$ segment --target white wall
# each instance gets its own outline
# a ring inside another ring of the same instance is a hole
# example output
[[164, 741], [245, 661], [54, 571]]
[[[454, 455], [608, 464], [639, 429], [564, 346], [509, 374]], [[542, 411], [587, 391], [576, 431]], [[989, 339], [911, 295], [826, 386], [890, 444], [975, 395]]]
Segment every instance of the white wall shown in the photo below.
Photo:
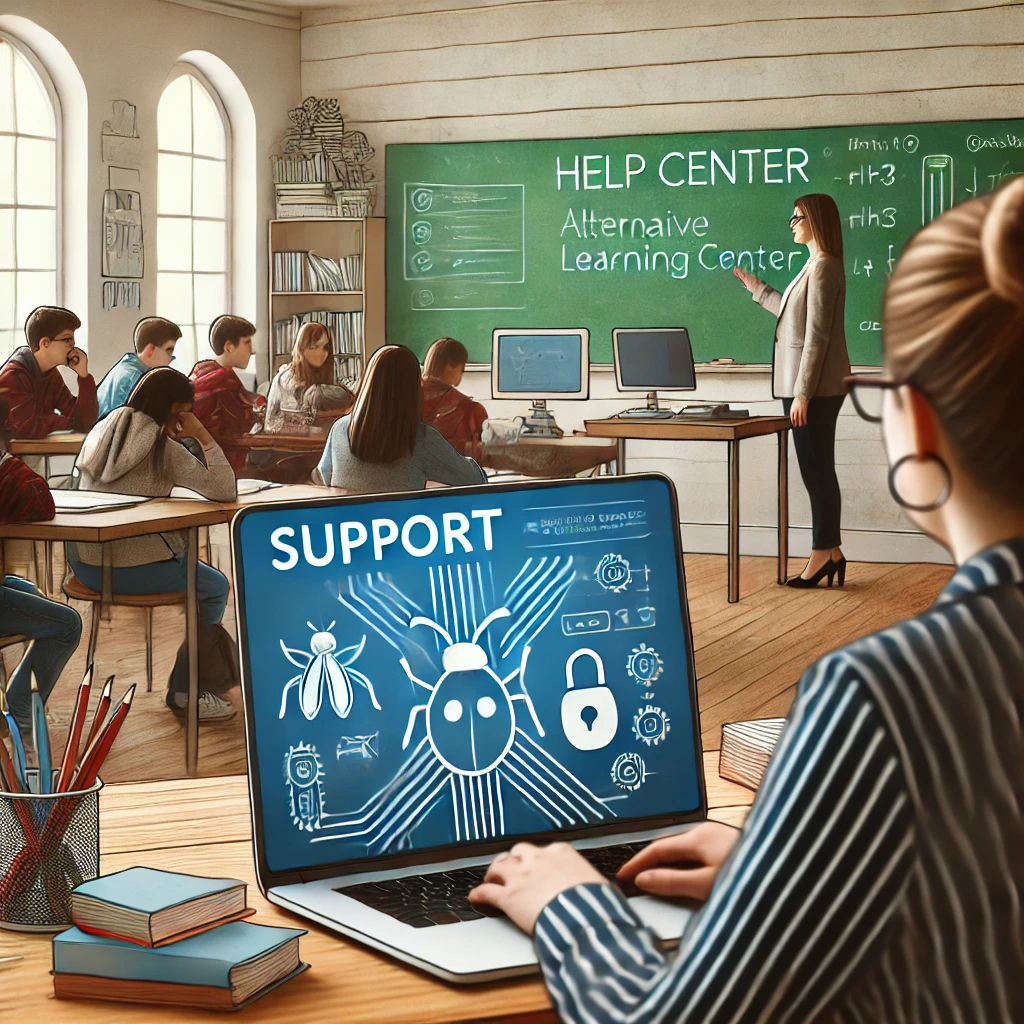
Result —
[[[299, 102], [299, 32], [295, 29], [259, 23], [161, 0], [5, 0], [0, 15], [27, 18], [59, 39], [77, 66], [88, 94], [87, 159], [71, 172], [87, 177], [87, 243], [84, 258], [64, 267], [66, 296], [87, 295], [85, 315], [90, 366], [97, 379], [131, 346], [132, 329], [140, 317], [156, 313], [156, 274], [157, 104], [172, 67], [182, 55], [195, 50], [210, 52], [225, 62], [244, 87], [255, 113], [256, 196], [245, 196], [252, 238], [248, 241], [249, 287], [236, 289], [239, 313], [254, 318], [258, 326], [257, 351], [267, 352], [267, 315], [266, 220], [274, 214], [269, 157], [288, 124], [287, 111]], [[101, 269], [102, 193], [108, 186], [108, 172], [101, 155], [101, 125], [111, 117], [111, 102], [122, 98], [136, 105], [146, 253], [141, 309], [103, 310]], [[266, 357], [255, 359], [254, 367], [266, 366]], [[206, 77], [213, 79], [217, 69], [215, 60]], [[4, 28], [17, 35], [16, 21]], [[235, 253], [236, 262], [245, 261], [246, 253]]]
[[[377, 176], [382, 180], [384, 147], [389, 143], [568, 137], [1019, 116], [1024, 112], [1024, 6], [987, 0], [762, 0], [758, 3], [664, 0], [377, 0], [305, 13], [302, 34], [302, 93], [338, 97], [349, 126], [364, 131], [377, 151]], [[838, 427], [837, 459], [844, 500], [845, 549], [855, 559], [948, 561], [939, 547], [915, 532], [887, 496], [884, 457], [876, 431], [859, 421], [847, 405]], [[685, 540], [691, 550], [725, 550], [725, 446], [630, 442], [629, 469], [667, 471], [677, 482]], [[776, 465], [773, 441], [756, 439], [742, 445], [741, 504], [744, 552], [774, 551]], [[752, 412], [776, 410], [767, 373], [701, 374], [697, 398], [722, 399], [749, 406]], [[555, 407], [562, 428], [580, 427], [583, 418], [606, 415], [636, 401], [616, 394], [610, 373], [593, 372], [590, 403]], [[809, 509], [794, 457], [790, 469], [794, 554], [809, 548]], [[523, 409], [489, 400], [489, 377], [470, 373], [466, 387], [496, 415], [513, 415]]]

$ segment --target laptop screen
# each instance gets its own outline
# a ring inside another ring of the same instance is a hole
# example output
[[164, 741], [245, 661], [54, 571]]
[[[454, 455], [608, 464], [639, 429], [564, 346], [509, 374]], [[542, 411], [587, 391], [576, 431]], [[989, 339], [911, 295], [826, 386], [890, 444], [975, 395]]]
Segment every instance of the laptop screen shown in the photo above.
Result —
[[660, 816], [684, 817], [702, 806], [688, 614], [685, 610], [674, 494], [665, 478], [636, 476], [557, 484], [496, 486], [250, 509], [235, 520], [234, 535], [250, 761], [258, 838], [269, 871], [280, 873], [447, 847], [500, 842]]

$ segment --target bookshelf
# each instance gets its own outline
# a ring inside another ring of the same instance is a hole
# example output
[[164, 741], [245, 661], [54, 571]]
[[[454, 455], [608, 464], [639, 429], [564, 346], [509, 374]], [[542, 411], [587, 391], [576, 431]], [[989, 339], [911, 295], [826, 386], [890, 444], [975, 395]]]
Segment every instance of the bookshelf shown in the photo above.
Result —
[[[268, 286], [270, 337], [268, 368], [270, 380], [282, 364], [288, 363], [297, 326], [293, 318], [315, 313], [316, 318], [332, 327], [335, 352], [335, 378], [359, 377], [369, 355], [384, 344], [385, 288], [384, 283], [384, 218], [351, 218], [331, 217], [274, 219], [269, 222], [268, 243]], [[348, 260], [344, 284], [353, 286], [338, 290], [316, 290], [316, 274], [307, 259], [294, 255], [287, 259], [278, 254], [305, 254], [310, 252], [340, 264], [345, 257], [359, 257], [359, 263]]]

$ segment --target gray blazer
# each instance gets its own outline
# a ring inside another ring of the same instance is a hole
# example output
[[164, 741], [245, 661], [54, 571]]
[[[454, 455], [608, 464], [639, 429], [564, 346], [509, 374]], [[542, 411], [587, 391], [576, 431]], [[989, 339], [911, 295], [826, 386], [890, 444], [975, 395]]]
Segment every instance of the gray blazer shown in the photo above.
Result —
[[773, 396], [778, 397], [801, 397], [806, 399], [844, 394], [843, 378], [851, 373], [844, 326], [846, 285], [842, 259], [821, 252], [810, 259], [806, 268], [790, 290], [784, 304], [782, 293], [760, 281], [752, 293], [753, 299], [778, 318], [773, 355]]

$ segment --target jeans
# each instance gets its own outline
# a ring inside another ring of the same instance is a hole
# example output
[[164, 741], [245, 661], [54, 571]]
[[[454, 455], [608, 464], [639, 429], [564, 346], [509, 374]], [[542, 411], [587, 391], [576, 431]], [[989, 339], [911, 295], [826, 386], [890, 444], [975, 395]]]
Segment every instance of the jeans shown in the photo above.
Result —
[[41, 596], [31, 582], [14, 576], [5, 576], [0, 587], [0, 632], [4, 635], [23, 635], [35, 641], [31, 649], [21, 661], [11, 677], [6, 696], [11, 712], [23, 733], [31, 736], [31, 676], [34, 671], [42, 700], [46, 702], [64, 667], [78, 646], [82, 629], [81, 618], [73, 608]]
[[[816, 397], [809, 400], [806, 426], [793, 428], [792, 433], [801, 475], [810, 500], [812, 519], [812, 549], [819, 550], [838, 548], [841, 544], [841, 493], [835, 469], [835, 437], [837, 420], [845, 395]], [[793, 402], [793, 398], [782, 398], [785, 415], [789, 415]]]
[[[164, 561], [129, 567], [114, 568], [112, 578], [113, 592], [120, 594], [148, 594], [168, 592], [184, 592], [186, 588], [186, 564], [183, 556]], [[203, 623], [211, 626], [220, 622], [226, 609], [229, 592], [229, 583], [225, 575], [203, 562], [199, 562], [197, 568], [197, 588], [200, 616]], [[102, 591], [102, 567], [69, 560], [76, 575], [83, 584], [97, 591]]]

